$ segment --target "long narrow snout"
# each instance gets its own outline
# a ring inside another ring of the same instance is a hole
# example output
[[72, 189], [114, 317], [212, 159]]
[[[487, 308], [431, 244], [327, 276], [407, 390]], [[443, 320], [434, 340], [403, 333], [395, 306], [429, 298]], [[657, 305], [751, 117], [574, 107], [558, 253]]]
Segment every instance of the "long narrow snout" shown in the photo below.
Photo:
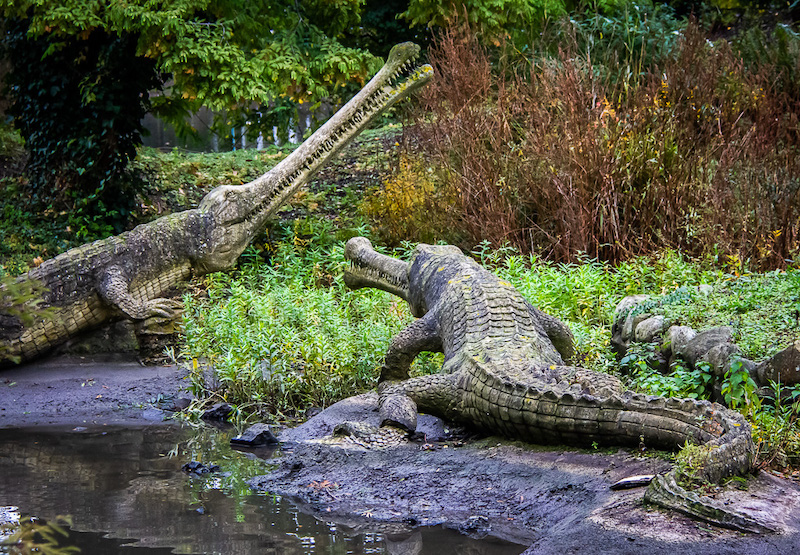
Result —
[[345, 272], [344, 277], [346, 285], [352, 289], [368, 287], [386, 291], [408, 301], [409, 296], [408, 277], [408, 264], [392, 257], [378, 253], [374, 250], [370, 241], [363, 237], [354, 237], [347, 241], [345, 248], [345, 258], [350, 262], [350, 266]]

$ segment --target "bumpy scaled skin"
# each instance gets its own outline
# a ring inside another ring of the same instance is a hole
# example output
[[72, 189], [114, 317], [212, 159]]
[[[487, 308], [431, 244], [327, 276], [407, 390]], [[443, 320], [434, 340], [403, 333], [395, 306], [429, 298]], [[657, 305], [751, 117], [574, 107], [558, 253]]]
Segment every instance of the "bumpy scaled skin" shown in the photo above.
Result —
[[273, 169], [251, 183], [239, 186], [223, 186], [210, 191], [198, 208], [162, 218], [126, 233], [68, 251], [19, 277], [12, 286], [0, 288], [0, 302], [15, 294], [35, 292], [35, 299], [16, 309], [38, 314], [30, 326], [10, 313], [0, 313], [0, 367], [33, 359], [47, 352], [76, 334], [116, 318], [126, 317], [136, 320], [173, 317], [179, 303], [162, 298], [164, 292], [193, 275], [229, 269], [256, 234], [263, 229], [268, 218], [350, 140], [361, 132], [380, 113], [432, 78], [431, 66], [411, 67], [420, 47], [406, 42], [393, 48], [385, 65], [364, 88], [306, 141]]
[[[344, 279], [351, 288], [373, 287], [394, 293], [405, 299], [418, 319], [392, 339], [382, 371], [379, 402], [382, 425], [415, 430], [417, 409], [491, 433], [536, 443], [628, 445], [678, 449], [687, 441], [708, 447], [708, 458], [696, 477], [713, 482], [751, 470], [754, 450], [749, 423], [738, 413], [705, 401], [660, 398], [625, 391], [620, 381], [612, 376], [566, 365], [572, 355], [572, 335], [564, 324], [533, 307], [514, 287], [478, 265], [453, 246], [418, 245], [408, 264], [375, 252], [368, 240], [359, 237], [349, 240], [345, 252], [350, 264]], [[646, 499], [722, 526], [751, 531], [766, 531], [757, 522], [682, 489], [672, 473], [656, 477], [647, 491]], [[444, 352], [445, 358], [441, 374], [409, 378], [410, 363], [422, 350]]]

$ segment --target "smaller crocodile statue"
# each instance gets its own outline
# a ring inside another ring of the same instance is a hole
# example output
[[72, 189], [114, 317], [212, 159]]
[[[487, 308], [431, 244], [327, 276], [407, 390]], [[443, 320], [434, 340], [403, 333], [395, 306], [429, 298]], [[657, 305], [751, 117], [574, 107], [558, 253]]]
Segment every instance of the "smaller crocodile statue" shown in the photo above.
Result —
[[[350, 288], [375, 287], [405, 299], [417, 319], [391, 340], [382, 370], [379, 390], [380, 430], [371, 430], [362, 423], [344, 424], [337, 432], [358, 434], [357, 443], [369, 443], [370, 432], [376, 434], [378, 444], [387, 442], [387, 427], [414, 432], [418, 410], [488, 432], [534, 443], [588, 445], [639, 445], [676, 450], [688, 443], [702, 446], [704, 463], [698, 466], [696, 478], [715, 483], [727, 477], [749, 473], [753, 467], [754, 447], [749, 424], [740, 414], [721, 405], [699, 400], [655, 397], [625, 391], [620, 381], [613, 376], [567, 365], [573, 354], [573, 336], [563, 323], [532, 306], [510, 283], [503, 281], [452, 246], [417, 245], [408, 263], [376, 252], [365, 237], [350, 238], [344, 252], [350, 264], [345, 273], [345, 282]], [[653, 479], [645, 494], [646, 500], [728, 528], [758, 532], [769, 529], [753, 519], [682, 487], [677, 469]], [[410, 363], [422, 351], [444, 352], [444, 362], [440, 374], [409, 378]]]
[[[47, 261], [8, 284], [0, 284], [0, 360], [0, 367], [27, 361], [42, 355], [79, 333], [121, 318], [136, 320], [173, 317], [180, 303], [163, 297], [167, 291], [192, 276], [230, 269], [255, 235], [265, 228], [267, 219], [345, 145], [369, 125], [378, 115], [432, 78], [432, 67], [413, 65], [421, 49], [413, 43], [404, 43], [393, 47], [386, 63], [364, 88], [291, 154], [258, 179], [240, 186], [220, 186], [208, 193], [197, 208], [166, 216], [122, 234], [75, 248]], [[13, 297], [26, 299], [24, 306], [14, 306]]]

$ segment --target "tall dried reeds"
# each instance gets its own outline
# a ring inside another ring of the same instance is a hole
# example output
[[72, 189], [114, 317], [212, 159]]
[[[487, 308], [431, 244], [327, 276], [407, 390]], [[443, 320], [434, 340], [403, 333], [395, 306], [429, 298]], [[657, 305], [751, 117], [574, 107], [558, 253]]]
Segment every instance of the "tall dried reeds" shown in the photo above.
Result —
[[670, 246], [692, 255], [721, 254], [761, 267], [781, 267], [798, 252], [800, 236], [800, 168], [798, 164], [798, 119], [800, 100], [787, 90], [784, 69], [766, 64], [746, 66], [727, 43], [709, 43], [697, 25], [689, 24], [670, 53], [638, 74], [619, 78], [631, 60], [594, 59], [573, 40], [562, 40], [556, 56], [540, 56], [514, 63], [479, 46], [467, 29], [445, 31], [429, 53], [437, 78], [423, 93], [423, 110], [414, 131], [424, 159], [436, 170], [435, 185], [448, 191], [435, 197], [455, 199], [450, 206], [431, 206], [431, 216], [440, 220], [438, 228], [457, 230], [471, 242], [512, 243], [524, 251], [539, 251], [556, 260], [572, 260], [578, 253], [613, 261]]

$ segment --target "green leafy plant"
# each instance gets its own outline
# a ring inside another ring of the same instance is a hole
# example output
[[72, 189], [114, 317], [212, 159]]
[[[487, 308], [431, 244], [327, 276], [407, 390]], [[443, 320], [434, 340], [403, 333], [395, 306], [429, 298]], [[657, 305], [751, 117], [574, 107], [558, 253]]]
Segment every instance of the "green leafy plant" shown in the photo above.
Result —
[[757, 449], [757, 459], [763, 467], [776, 467], [783, 470], [789, 467], [796, 467], [800, 462], [800, 427], [798, 418], [800, 417], [800, 387], [786, 388], [775, 382], [771, 382], [771, 397], [774, 403], [762, 403], [759, 411], [755, 413], [752, 421], [753, 431], [753, 436]]
[[[185, 313], [186, 345], [181, 354], [198, 370], [193, 373], [195, 391], [213, 393], [239, 405], [272, 414], [293, 415], [310, 406], [324, 406], [376, 384], [384, 351], [392, 335], [411, 320], [405, 303], [377, 290], [351, 291], [345, 288], [341, 276], [344, 265], [342, 242], [324, 247], [326, 234], [319, 233], [307, 239], [293, 235], [271, 253], [269, 265], [254, 258], [235, 275], [213, 274], [204, 281], [206, 300], [187, 296]], [[420, 359], [419, 364], [434, 370], [436, 359]], [[213, 368], [213, 376], [206, 378], [201, 367]]]
[[69, 535], [66, 527], [71, 526], [71, 519], [67, 516], [59, 516], [52, 520], [47, 521], [34, 517], [23, 516], [16, 524], [0, 526], [0, 532], [7, 537], [0, 542], [0, 552], [12, 555], [28, 555], [34, 553], [41, 553], [47, 555], [68, 555], [80, 553], [80, 549], [75, 546], [61, 545], [61, 541]]
[[726, 405], [734, 409], [745, 409], [751, 416], [759, 411], [761, 405], [761, 401], [757, 394], [757, 386], [741, 357], [733, 356], [731, 358], [730, 365], [725, 374], [721, 387], [721, 391]]
[[687, 441], [676, 456], [675, 467], [679, 484], [688, 489], [696, 489], [706, 484], [699, 477], [699, 473], [705, 465], [708, 458], [711, 447], [704, 445], [698, 445], [692, 444]]
[[5, 25], [4, 46], [6, 54], [14, 60], [13, 70], [9, 74], [9, 91], [14, 101], [9, 110], [25, 140], [29, 158], [26, 170], [29, 179], [24, 186], [27, 199], [35, 209], [42, 210], [51, 206], [74, 213], [74, 231], [83, 239], [123, 230], [131, 211], [135, 178], [125, 171], [140, 141], [141, 121], [149, 106], [148, 90], [160, 83], [153, 60], [135, 56], [136, 40], [131, 36], [118, 37], [98, 30], [87, 34], [82, 38], [64, 39], [58, 44], [43, 38], [36, 40], [29, 38], [29, 21], [20, 19], [7, 21]]

